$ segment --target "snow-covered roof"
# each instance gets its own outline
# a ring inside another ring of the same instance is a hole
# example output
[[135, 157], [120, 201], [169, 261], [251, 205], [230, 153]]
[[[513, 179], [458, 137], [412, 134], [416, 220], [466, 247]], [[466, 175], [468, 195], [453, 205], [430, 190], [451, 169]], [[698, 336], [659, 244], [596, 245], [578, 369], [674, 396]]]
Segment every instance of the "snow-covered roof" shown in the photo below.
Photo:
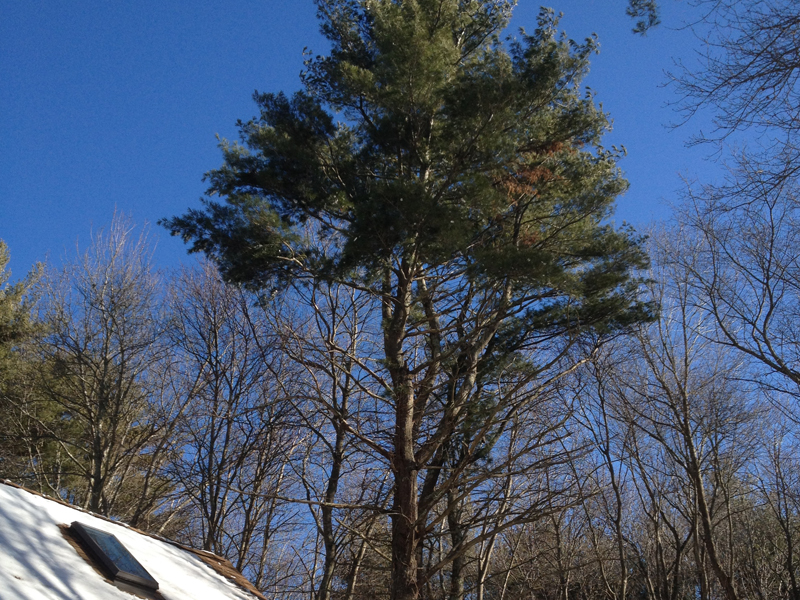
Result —
[[0, 599], [9, 600], [133, 600], [134, 596], [111, 583], [84, 557], [64, 533], [64, 526], [76, 521], [112, 534], [123, 544], [159, 584], [158, 593], [166, 600], [253, 600], [261, 595], [233, 569], [228, 561], [205, 552], [192, 550], [160, 538], [148, 535], [122, 524], [89, 513], [0, 480]]

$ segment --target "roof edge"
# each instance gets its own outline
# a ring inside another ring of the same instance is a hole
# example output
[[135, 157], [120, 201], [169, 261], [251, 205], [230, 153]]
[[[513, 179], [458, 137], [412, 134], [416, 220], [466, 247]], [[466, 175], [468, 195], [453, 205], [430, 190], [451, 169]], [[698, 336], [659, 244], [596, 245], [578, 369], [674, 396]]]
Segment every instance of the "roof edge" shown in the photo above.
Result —
[[6, 479], [0, 479], [0, 484], [21, 490], [30, 494], [62, 505], [110, 523], [122, 526], [136, 533], [173, 546], [196, 556], [205, 564], [219, 575], [230, 581], [243, 590], [261, 600], [268, 600], [246, 577], [239, 572], [227, 558], [215, 554], [209, 551], [193, 548], [159, 535], [147, 532], [131, 526], [121, 521], [114, 520], [106, 516], [97, 514], [70, 503], [60, 498], [41, 493]]

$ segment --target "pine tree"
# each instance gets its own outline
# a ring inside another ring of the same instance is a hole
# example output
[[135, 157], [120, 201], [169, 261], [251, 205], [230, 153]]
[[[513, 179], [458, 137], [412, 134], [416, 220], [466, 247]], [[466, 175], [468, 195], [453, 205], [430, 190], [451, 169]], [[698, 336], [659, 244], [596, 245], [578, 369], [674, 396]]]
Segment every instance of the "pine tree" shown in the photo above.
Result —
[[[453, 589], [461, 589], [456, 566], [479, 538], [461, 531], [444, 560], [423, 566], [423, 551], [437, 523], [459, 513], [459, 503], [479, 471], [487, 478], [500, 467], [485, 467], [514, 419], [532, 405], [544, 380], [569, 363], [565, 358], [582, 331], [610, 332], [649, 317], [651, 308], [638, 302], [632, 271], [647, 264], [639, 238], [629, 229], [610, 226], [614, 200], [628, 186], [616, 165], [620, 153], [600, 146], [609, 119], [579, 87], [597, 45], [593, 38], [577, 44], [558, 33], [555, 14], [543, 10], [535, 31], [513, 40], [500, 40], [514, 3], [509, 0], [317, 0], [322, 31], [332, 43], [331, 54], [308, 59], [301, 90], [292, 96], [255, 93], [261, 115], [240, 125], [243, 144], [223, 142], [224, 166], [206, 175], [211, 186], [203, 207], [164, 222], [170, 230], [216, 261], [227, 278], [261, 289], [305, 281], [351, 286], [374, 299], [380, 349], [377, 355], [351, 357], [372, 377], [374, 398], [384, 399], [381, 427], [350, 424], [352, 434], [390, 469], [394, 483], [391, 510], [392, 599], [418, 599], [433, 574], [450, 565]], [[533, 507], [510, 518], [503, 527], [537, 518]], [[546, 444], [544, 435], [529, 442], [531, 450]], [[556, 424], [546, 435], [559, 436]]]
[[33, 288], [40, 275], [39, 265], [33, 268], [26, 278], [10, 285], [11, 272], [7, 269], [11, 257], [6, 244], [0, 239], [0, 418], [2, 422], [0, 429], [0, 477], [24, 480], [29, 473], [26, 464], [27, 453], [22, 440], [26, 434], [21, 425], [20, 413], [15, 406], [30, 394], [29, 373], [33, 365], [23, 355], [22, 349], [31, 342], [41, 328], [31, 314], [36, 299]]

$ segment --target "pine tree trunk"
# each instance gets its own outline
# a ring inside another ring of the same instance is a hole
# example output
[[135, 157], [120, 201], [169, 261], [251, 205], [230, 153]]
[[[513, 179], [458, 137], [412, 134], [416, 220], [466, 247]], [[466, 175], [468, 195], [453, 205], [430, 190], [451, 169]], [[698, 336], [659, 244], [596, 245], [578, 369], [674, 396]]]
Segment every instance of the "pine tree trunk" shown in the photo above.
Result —
[[417, 479], [418, 471], [415, 464], [413, 441], [413, 394], [409, 390], [398, 397], [395, 443], [394, 472], [395, 478], [395, 499], [392, 517], [392, 585], [391, 596], [392, 600], [415, 600], [419, 599], [417, 551], [417, 526], [418, 508]]
[[419, 471], [416, 461], [414, 442], [415, 395], [412, 377], [405, 359], [403, 345], [410, 308], [411, 269], [405, 260], [399, 273], [394, 294], [390, 294], [391, 286], [388, 268], [384, 276], [384, 289], [385, 297], [383, 313], [384, 321], [384, 349], [395, 394], [395, 422], [392, 459], [392, 469], [395, 481], [394, 503], [392, 514], [392, 561], [391, 600], [415, 600], [419, 599], [417, 522], [419, 504], [417, 479]]
[[[459, 555], [452, 561], [450, 580], [449, 600], [464, 600], [465, 594], [465, 573], [466, 559], [464, 555]], [[448, 526], [450, 531], [451, 543], [453, 550], [459, 549], [465, 540], [466, 534], [461, 522], [462, 514], [462, 507], [460, 502], [448, 513]], [[454, 501], [455, 489], [448, 494], [448, 504], [453, 505]]]

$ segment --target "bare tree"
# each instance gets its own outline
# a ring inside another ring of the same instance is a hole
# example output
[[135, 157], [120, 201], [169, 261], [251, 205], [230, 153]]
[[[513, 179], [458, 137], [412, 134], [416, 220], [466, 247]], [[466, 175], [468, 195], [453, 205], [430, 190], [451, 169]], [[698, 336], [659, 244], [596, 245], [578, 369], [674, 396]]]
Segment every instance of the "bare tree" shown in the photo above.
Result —
[[710, 110], [715, 128], [714, 132], [695, 138], [696, 142], [725, 140], [735, 133], [757, 134], [765, 157], [772, 157], [769, 181], [774, 185], [796, 174], [797, 165], [800, 106], [800, 41], [795, 33], [800, 21], [800, 11], [793, 0], [694, 0], [701, 13], [694, 27], [703, 46], [697, 67], [681, 66], [670, 76], [682, 99], [677, 106], [687, 118], [702, 110]]
[[352, 598], [367, 548], [371, 542], [369, 535], [388, 503], [388, 473], [375, 463], [368, 448], [361, 445], [351, 431], [364, 417], [364, 406], [371, 406], [371, 398], [363, 389], [363, 374], [357, 366], [362, 346], [374, 344], [366, 318], [369, 314], [369, 297], [355, 289], [343, 286], [317, 284], [309, 287], [294, 286], [289, 297], [291, 301], [270, 312], [273, 328], [281, 333], [283, 353], [301, 370], [291, 395], [296, 417], [308, 434], [304, 460], [296, 468], [305, 496], [295, 500], [306, 505], [315, 528], [320, 558], [311, 562], [319, 567], [319, 573], [311, 571], [309, 582], [318, 600], [329, 600], [338, 590], [348, 600]]
[[620, 357], [615, 355], [614, 362], [605, 359], [609, 353], [598, 356], [572, 378], [573, 385], [569, 387], [569, 393], [581, 399], [575, 410], [575, 417], [587, 437], [592, 450], [583, 460], [571, 462], [581, 489], [582, 505], [586, 518], [586, 533], [597, 561], [597, 569], [605, 594], [610, 598], [622, 600], [627, 597], [631, 570], [631, 534], [630, 519], [635, 501], [632, 493], [628, 438], [631, 433], [629, 424], [617, 418], [615, 395], [616, 390], [615, 366]]
[[[71, 498], [93, 511], [123, 517], [139, 525], [159, 507], [159, 503], [171, 486], [159, 474], [171, 447], [168, 442], [176, 407], [161, 392], [163, 314], [158, 295], [159, 280], [150, 263], [152, 248], [145, 228], [137, 237], [134, 226], [125, 218], [117, 214], [108, 229], [94, 234], [90, 248], [60, 270], [50, 268], [43, 279], [40, 317], [49, 329], [39, 344], [40, 368], [37, 387], [47, 402], [40, 412], [28, 415], [56, 446], [62, 471], [41, 473], [52, 489]], [[62, 475], [72, 476], [75, 486], [63, 487]]]
[[250, 576], [257, 587], [281, 594], [284, 574], [275, 572], [272, 560], [281, 551], [276, 541], [293, 523], [294, 511], [278, 498], [290, 484], [292, 473], [288, 464], [298, 443], [285, 394], [292, 377], [276, 348], [273, 335], [255, 304], [256, 298], [240, 288], [223, 283], [217, 271], [209, 262], [198, 267], [185, 269], [175, 276], [169, 298], [172, 323], [169, 333], [174, 364], [171, 382], [174, 394], [186, 408], [178, 429], [182, 449], [173, 467], [173, 473], [188, 502], [191, 522], [197, 529], [186, 534], [190, 541], [204, 548], [229, 558], [237, 569]]
[[[728, 600], [739, 598], [735, 579], [733, 534], [731, 523], [733, 506], [744, 467], [754, 455], [754, 441], [749, 435], [749, 425], [758, 413], [755, 405], [741, 402], [746, 393], [737, 383], [741, 378], [741, 363], [729, 352], [709, 339], [708, 333], [714, 326], [703, 312], [693, 305], [686, 271], [679, 268], [662, 272], [661, 283], [653, 284], [653, 292], [661, 302], [663, 315], [657, 324], [644, 328], [638, 337], [626, 371], [619, 376], [621, 387], [619, 395], [629, 423], [660, 448], [660, 465], [651, 464], [641, 471], [656, 469], [681, 478], [690, 486], [693, 509], [689, 516], [695, 529], [697, 568], [702, 571], [702, 561], [706, 561]], [[641, 448], [637, 448], [636, 460], [641, 461]]]
[[789, 397], [797, 397], [800, 372], [797, 367], [800, 356], [800, 327], [798, 319], [800, 283], [800, 207], [797, 202], [797, 188], [793, 180], [786, 180], [777, 189], [762, 180], [758, 163], [743, 158], [733, 176], [738, 180], [748, 180], [752, 186], [748, 192], [731, 194], [729, 189], [708, 186], [690, 190], [680, 218], [683, 224], [671, 259], [692, 274], [688, 282], [695, 306], [708, 314], [715, 324], [715, 330], [709, 333], [717, 343], [733, 348], [749, 359], [764, 387]]

